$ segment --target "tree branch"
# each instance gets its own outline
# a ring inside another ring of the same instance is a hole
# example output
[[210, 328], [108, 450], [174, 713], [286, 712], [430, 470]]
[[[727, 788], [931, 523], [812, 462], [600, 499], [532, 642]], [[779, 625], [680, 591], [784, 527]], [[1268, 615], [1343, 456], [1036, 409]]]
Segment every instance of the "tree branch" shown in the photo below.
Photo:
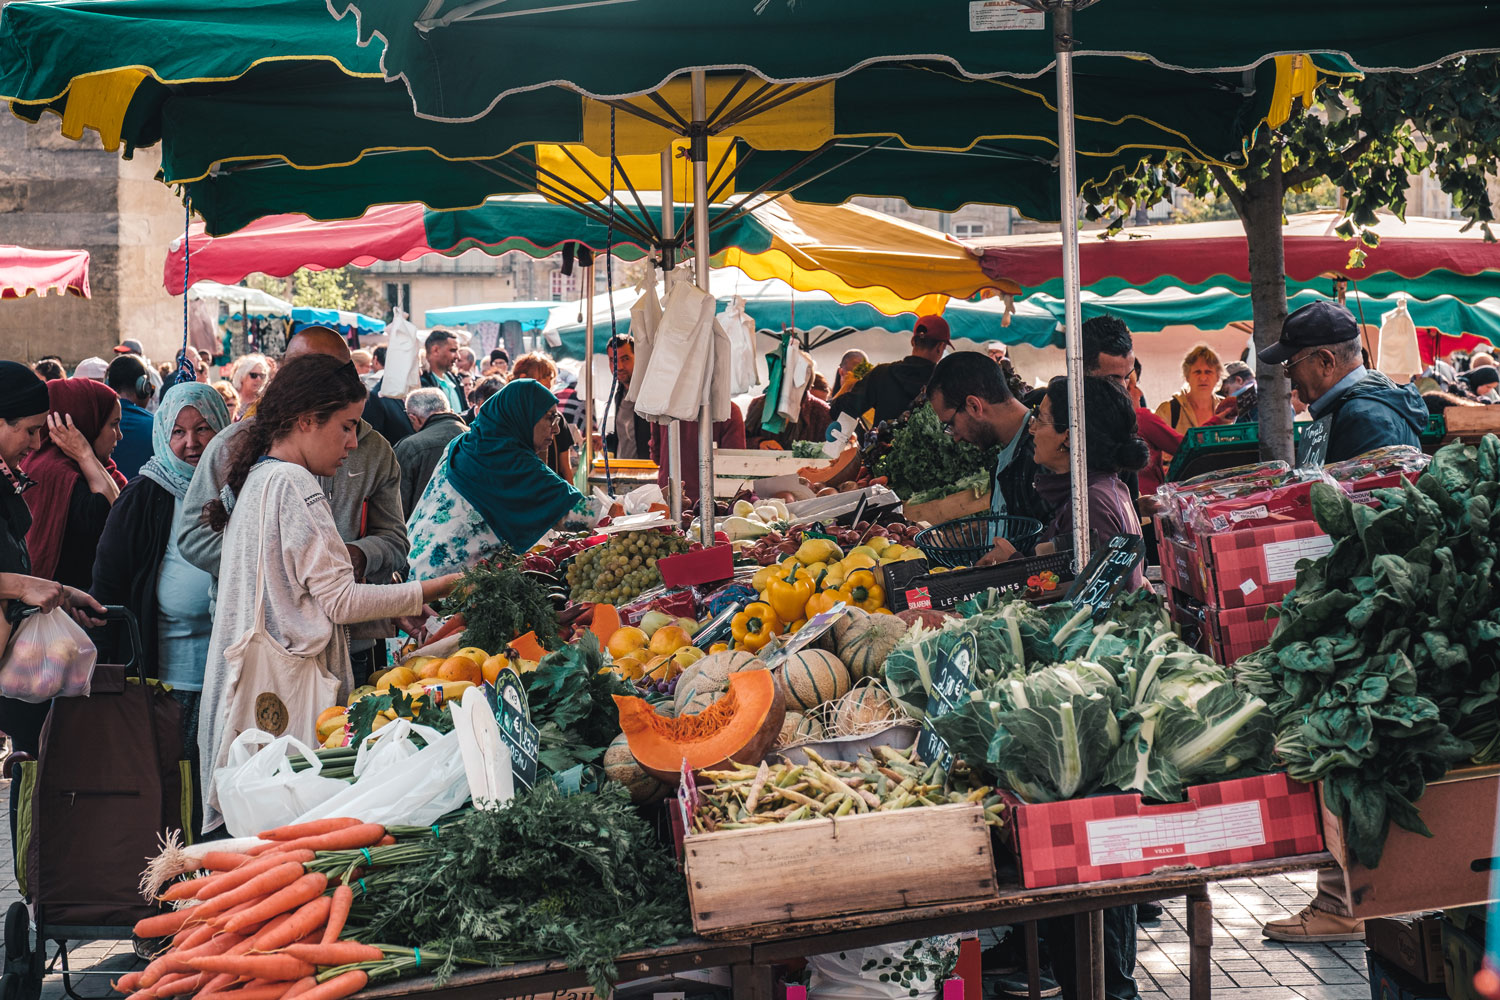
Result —
[[1220, 189], [1228, 199], [1238, 215], [1243, 219], [1244, 215], [1244, 202], [1243, 193], [1233, 181], [1226, 170], [1219, 165], [1210, 163], [1208, 167]]
[[[1283, 179], [1286, 190], [1290, 190], [1309, 182], [1326, 176], [1328, 172], [1315, 166], [1308, 166], [1285, 174]], [[1376, 141], [1376, 136], [1372, 133], [1368, 133], [1337, 155], [1346, 165], [1351, 164], [1371, 149]]]

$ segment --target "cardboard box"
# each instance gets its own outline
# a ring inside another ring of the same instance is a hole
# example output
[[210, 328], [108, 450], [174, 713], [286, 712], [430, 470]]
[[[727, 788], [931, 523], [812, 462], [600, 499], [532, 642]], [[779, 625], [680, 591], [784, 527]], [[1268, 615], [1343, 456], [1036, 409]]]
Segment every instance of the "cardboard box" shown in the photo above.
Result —
[[990, 512], [991, 494], [987, 492], [977, 498], [971, 490], [964, 490], [938, 499], [918, 504], [903, 504], [904, 516], [909, 523], [924, 522], [929, 525], [936, 525], [965, 516]]
[[1206, 867], [1319, 852], [1324, 848], [1318, 820], [1318, 802], [1313, 788], [1291, 780], [1284, 772], [1190, 787], [1188, 803], [1145, 805], [1138, 794], [1104, 795], [1050, 803], [1026, 804], [1009, 795], [1008, 829], [1026, 888], [1037, 888], [1146, 875], [1161, 868]]
[[1444, 983], [1446, 996], [1452, 1000], [1489, 1000], [1475, 988], [1474, 977], [1481, 968], [1484, 956], [1484, 946], [1481, 938], [1459, 927], [1453, 920], [1445, 917], [1442, 922], [1441, 932], [1444, 963]]
[[998, 897], [991, 838], [980, 805], [956, 804], [769, 825], [756, 829], [694, 834], [684, 838], [684, 865], [695, 932], [710, 936], [754, 926]]
[[1370, 951], [1379, 957], [1384, 965], [1392, 967], [1420, 982], [1441, 985], [1444, 977], [1442, 935], [1442, 917], [1440, 913], [1426, 913], [1367, 920], [1365, 926], [1365, 942]]
[[1386, 962], [1373, 951], [1367, 951], [1366, 956], [1371, 1000], [1446, 1000], [1447, 995], [1442, 984], [1425, 983], [1388, 966]]
[[1216, 609], [1174, 588], [1168, 591], [1171, 618], [1185, 642], [1193, 648], [1228, 666], [1241, 657], [1264, 647], [1275, 629], [1276, 619], [1270, 615], [1280, 604], [1269, 604], [1225, 610]]
[[1321, 810], [1327, 847], [1344, 868], [1352, 913], [1363, 918], [1418, 912], [1489, 901], [1489, 859], [1493, 855], [1492, 822], [1500, 795], [1500, 765], [1454, 770], [1439, 781], [1430, 783], [1415, 806], [1434, 836], [1430, 839], [1392, 824], [1377, 869], [1366, 868], [1353, 860], [1346, 849], [1342, 821], [1324, 806]]
[[[1164, 541], [1162, 548], [1163, 580], [1215, 609], [1231, 609], [1278, 603], [1295, 585], [1295, 566], [1301, 558], [1317, 558], [1331, 550], [1332, 540], [1311, 520], [1261, 526], [1200, 537], [1195, 545], [1190, 537], [1178, 535]], [[1171, 571], [1165, 566], [1171, 559]]]

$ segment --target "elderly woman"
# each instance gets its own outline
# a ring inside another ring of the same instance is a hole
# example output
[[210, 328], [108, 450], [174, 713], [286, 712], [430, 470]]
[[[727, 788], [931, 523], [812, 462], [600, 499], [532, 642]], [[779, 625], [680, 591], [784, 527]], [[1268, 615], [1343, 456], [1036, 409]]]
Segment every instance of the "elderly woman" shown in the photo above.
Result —
[[515, 379], [484, 403], [469, 430], [452, 441], [408, 520], [410, 572], [423, 577], [464, 570], [506, 549], [523, 553], [570, 514], [583, 515], [588, 509], [585, 497], [546, 466], [544, 458], [560, 423], [556, 397], [534, 379]]
[[212, 625], [209, 594], [213, 582], [209, 574], [186, 561], [179, 552], [174, 526], [182, 515], [183, 499], [206, 445], [230, 422], [229, 413], [217, 391], [202, 382], [184, 382], [168, 387], [153, 417], [153, 457], [141, 468], [140, 475], [125, 487], [106, 520], [94, 564], [92, 594], [102, 604], [121, 605], [132, 611], [140, 624], [147, 673], [170, 685], [181, 706], [184, 758], [197, 764], [198, 701], [202, 689]]
[[253, 353], [243, 356], [235, 361], [231, 371], [230, 381], [239, 401], [238, 409], [233, 413], [233, 420], [237, 422], [253, 412], [255, 403], [265, 388], [271, 374], [271, 363], [263, 354]]

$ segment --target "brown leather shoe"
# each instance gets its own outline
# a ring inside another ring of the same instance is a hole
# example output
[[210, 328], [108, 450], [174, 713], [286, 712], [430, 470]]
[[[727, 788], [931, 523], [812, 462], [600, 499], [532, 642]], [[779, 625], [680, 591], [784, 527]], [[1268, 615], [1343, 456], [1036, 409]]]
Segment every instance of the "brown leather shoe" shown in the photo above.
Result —
[[1269, 939], [1287, 943], [1311, 943], [1363, 941], [1365, 937], [1364, 922], [1358, 919], [1335, 914], [1315, 908], [1309, 905], [1296, 915], [1264, 924], [1262, 930], [1264, 936]]

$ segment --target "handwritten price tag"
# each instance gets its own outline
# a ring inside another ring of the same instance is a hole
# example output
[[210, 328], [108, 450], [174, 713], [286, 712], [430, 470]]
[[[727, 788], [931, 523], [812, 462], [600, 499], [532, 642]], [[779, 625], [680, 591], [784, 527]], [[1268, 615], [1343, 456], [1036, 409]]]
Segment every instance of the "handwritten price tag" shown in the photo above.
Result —
[[973, 634], [964, 634], [956, 645], [939, 659], [927, 708], [928, 720], [924, 721], [917, 745], [918, 756], [925, 762], [940, 762], [945, 771], [951, 768], [954, 758], [947, 744], [931, 727], [930, 718], [951, 712], [967, 701], [973, 686], [971, 676], [972, 667], [977, 655], [977, 644]]
[[514, 781], [528, 790], [534, 786], [538, 770], [539, 730], [529, 720], [529, 708], [525, 691], [519, 678], [511, 670], [502, 670], [493, 687], [485, 685], [494, 709], [501, 739], [506, 745], [512, 757]]
[[1116, 535], [1103, 549], [1095, 551], [1088, 565], [1075, 581], [1067, 596], [1067, 601], [1077, 607], [1089, 605], [1096, 620], [1106, 613], [1116, 591], [1144, 556], [1144, 543], [1138, 535]]

